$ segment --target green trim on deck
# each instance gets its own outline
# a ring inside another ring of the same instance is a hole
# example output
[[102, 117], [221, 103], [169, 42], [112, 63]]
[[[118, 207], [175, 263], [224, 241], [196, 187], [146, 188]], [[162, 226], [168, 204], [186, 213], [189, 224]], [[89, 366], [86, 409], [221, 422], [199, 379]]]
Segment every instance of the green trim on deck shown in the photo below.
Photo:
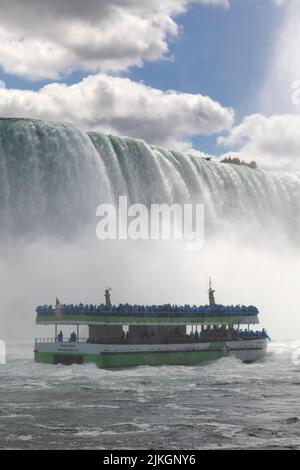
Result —
[[[91, 316], [83, 316], [79, 315], [75, 316], [63, 316], [61, 320], [57, 320], [55, 316], [36, 316], [36, 324], [44, 324], [67, 323], [76, 324], [78, 321], [86, 324], [101, 323], [105, 323], [109, 324], [114, 323], [124, 324], [141, 323], [151, 323], [155, 324], [164, 323], [172, 323], [176, 324], [180, 323], [191, 324], [200, 324], [202, 323], [207, 324], [212, 323], [237, 324], [241, 322], [246, 318], [250, 317], [246, 315], [242, 316], [200, 317], [135, 317]], [[257, 317], [253, 316], [253, 320], [257, 319]]]

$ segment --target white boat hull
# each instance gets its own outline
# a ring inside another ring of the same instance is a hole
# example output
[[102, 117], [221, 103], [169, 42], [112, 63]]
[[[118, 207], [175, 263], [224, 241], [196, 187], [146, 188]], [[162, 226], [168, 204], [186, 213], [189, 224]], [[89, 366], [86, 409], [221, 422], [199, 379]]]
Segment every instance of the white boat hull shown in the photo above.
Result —
[[265, 338], [254, 340], [242, 340], [230, 342], [226, 342], [226, 346], [228, 349], [228, 355], [232, 355], [245, 363], [251, 363], [263, 359], [266, 353], [267, 349], [267, 339]]

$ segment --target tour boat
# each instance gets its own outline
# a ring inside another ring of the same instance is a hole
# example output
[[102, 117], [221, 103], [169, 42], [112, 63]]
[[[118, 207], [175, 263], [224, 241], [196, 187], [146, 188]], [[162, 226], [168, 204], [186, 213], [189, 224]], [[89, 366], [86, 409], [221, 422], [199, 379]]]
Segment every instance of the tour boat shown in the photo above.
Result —
[[[254, 331], [254, 326], [259, 323], [259, 310], [253, 306], [225, 306], [215, 302], [215, 292], [210, 283], [208, 291], [210, 304], [204, 306], [188, 305], [181, 306], [168, 304], [160, 305], [132, 305], [126, 304], [112, 305], [110, 289], [105, 289], [105, 303], [98, 305], [62, 305], [57, 298], [55, 307], [46, 305], [37, 307], [36, 325], [54, 325], [55, 334], [53, 338], [36, 339], [34, 353], [36, 362], [51, 364], [77, 364], [94, 363], [101, 368], [150, 365], [191, 365], [208, 363], [226, 356], [234, 356], [245, 363], [250, 363], [262, 359], [265, 355], [269, 338], [265, 329]], [[80, 336], [80, 327], [88, 325], [88, 335], [85, 339]], [[62, 330], [67, 326], [75, 329], [67, 339]]]

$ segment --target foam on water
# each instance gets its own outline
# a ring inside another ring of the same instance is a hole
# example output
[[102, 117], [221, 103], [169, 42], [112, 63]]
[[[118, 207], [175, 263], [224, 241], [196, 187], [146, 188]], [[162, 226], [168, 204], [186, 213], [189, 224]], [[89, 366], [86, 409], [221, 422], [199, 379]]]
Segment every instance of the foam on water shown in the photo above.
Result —
[[[0, 406], [0, 448], [156, 448], [161, 449], [173, 447], [186, 449], [205, 448], [299, 448], [300, 436], [300, 383], [298, 379], [300, 368], [292, 363], [291, 354], [297, 344], [291, 343], [275, 343], [270, 347], [276, 359], [271, 356], [263, 362], [247, 366], [232, 358], [225, 358], [208, 366], [178, 367], [142, 367], [119, 370], [101, 370], [85, 366], [60, 367], [35, 365], [30, 358], [20, 361], [19, 356], [20, 347], [29, 354], [29, 344], [9, 344], [10, 360], [6, 366], [0, 368], [1, 383], [5, 385], [1, 391]], [[41, 390], [37, 385], [39, 381], [49, 386]], [[19, 387], [24, 380], [29, 385], [21, 391]], [[80, 385], [86, 386], [85, 392]]]

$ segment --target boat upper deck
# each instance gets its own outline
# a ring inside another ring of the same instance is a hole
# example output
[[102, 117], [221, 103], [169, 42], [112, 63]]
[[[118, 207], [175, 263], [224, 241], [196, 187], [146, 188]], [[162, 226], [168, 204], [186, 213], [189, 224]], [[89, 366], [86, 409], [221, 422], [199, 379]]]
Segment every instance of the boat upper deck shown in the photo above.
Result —
[[71, 304], [69, 305], [63, 304], [55, 307], [46, 305], [37, 307], [36, 311], [37, 315], [36, 319], [36, 323], [41, 324], [97, 324], [101, 325], [110, 324], [139, 324], [143, 325], [152, 324], [162, 325], [179, 324], [254, 324], [259, 323], [258, 316], [258, 309], [254, 306], [226, 306], [221, 304], [200, 306], [192, 305], [186, 305], [182, 306], [166, 304], [162, 305], [138, 305], [122, 304], [109, 306], [104, 304], [98, 305], [86, 305], [82, 304], [76, 305]]

